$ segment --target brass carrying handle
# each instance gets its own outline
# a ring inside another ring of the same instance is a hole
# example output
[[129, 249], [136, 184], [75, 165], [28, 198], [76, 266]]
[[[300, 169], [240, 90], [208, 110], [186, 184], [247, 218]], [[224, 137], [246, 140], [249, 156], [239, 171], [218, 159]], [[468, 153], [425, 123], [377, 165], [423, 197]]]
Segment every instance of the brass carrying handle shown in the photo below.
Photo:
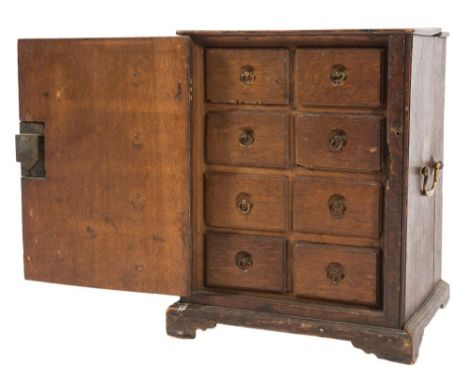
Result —
[[432, 171], [428, 166], [421, 168], [420, 173], [423, 177], [423, 184], [422, 193], [429, 197], [433, 195], [440, 181], [441, 173], [442, 168], [443, 169], [443, 161], [437, 161], [433, 167], [434, 176], [433, 177], [433, 183], [431, 187], [429, 187], [429, 178]]

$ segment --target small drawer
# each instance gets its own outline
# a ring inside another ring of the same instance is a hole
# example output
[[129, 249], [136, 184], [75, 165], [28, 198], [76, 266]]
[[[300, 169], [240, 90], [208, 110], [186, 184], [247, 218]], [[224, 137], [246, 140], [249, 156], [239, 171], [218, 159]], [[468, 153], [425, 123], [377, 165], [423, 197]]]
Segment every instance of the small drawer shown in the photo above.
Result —
[[287, 113], [273, 112], [217, 112], [215, 113], [208, 113], [207, 118], [206, 138], [207, 146], [207, 163], [212, 164], [220, 164], [254, 166], [286, 167], [288, 160], [288, 129], [289, 121]]
[[379, 260], [380, 250], [371, 248], [359, 248], [322, 245], [307, 243], [296, 243], [293, 249], [293, 286], [294, 294], [298, 296], [319, 299], [340, 301], [358, 304], [377, 305], [379, 301]]
[[220, 234], [208, 233], [205, 238], [205, 285], [213, 287], [245, 289], [279, 292], [284, 291], [285, 250], [287, 245], [283, 239], [230, 234]]
[[297, 177], [294, 184], [293, 207], [293, 226], [296, 231], [374, 238], [378, 238], [380, 231], [380, 200], [381, 188], [380, 183], [317, 178], [313, 177]]
[[346, 169], [360, 171], [377, 171], [381, 169], [381, 118], [376, 116], [329, 115], [319, 114], [300, 114], [295, 118], [296, 154], [296, 160], [298, 165], [309, 168], [325, 168]]
[[341, 48], [337, 49], [333, 48], [305, 48], [296, 50], [296, 96], [299, 103], [303, 105], [342, 106], [378, 106], [382, 104], [381, 93], [381, 87], [382, 77], [381, 72], [382, 50], [375, 48], [361, 48], [351, 49]]
[[289, 100], [289, 75], [288, 50], [284, 49], [206, 49], [206, 97], [208, 102], [219, 103], [275, 104], [287, 104]]
[[286, 225], [285, 221], [287, 204], [287, 178], [282, 176], [267, 176], [245, 175], [230, 173], [207, 173], [205, 177], [205, 213], [206, 223], [211, 226], [218, 227], [284, 231]]

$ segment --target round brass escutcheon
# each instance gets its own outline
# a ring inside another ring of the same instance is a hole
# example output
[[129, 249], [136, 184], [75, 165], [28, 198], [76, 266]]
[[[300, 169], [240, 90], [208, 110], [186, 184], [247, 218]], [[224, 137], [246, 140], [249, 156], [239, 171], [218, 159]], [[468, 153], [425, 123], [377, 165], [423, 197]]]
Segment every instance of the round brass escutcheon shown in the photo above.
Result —
[[235, 262], [238, 268], [242, 270], [243, 271], [247, 271], [252, 268], [253, 264], [253, 258], [251, 254], [247, 252], [243, 251], [239, 252], [238, 252], [235, 258]]
[[330, 197], [328, 201], [328, 205], [330, 213], [334, 218], [341, 218], [345, 213], [347, 209], [347, 207], [345, 199], [342, 195], [335, 194], [331, 196]]
[[337, 129], [333, 129], [330, 133], [328, 138], [329, 150], [334, 153], [341, 152], [348, 141], [346, 133], [342, 130]]
[[340, 86], [338, 85], [343, 85], [347, 78], [347, 71], [345, 66], [341, 64], [334, 64], [330, 69], [330, 81], [335, 85]]
[[240, 81], [245, 85], [250, 85], [256, 80], [256, 76], [254, 67], [250, 65], [245, 65], [240, 68]]
[[236, 206], [238, 211], [242, 214], [248, 214], [251, 210], [253, 206], [250, 195], [245, 193], [241, 193], [237, 196], [236, 201]]
[[255, 138], [254, 131], [250, 128], [246, 127], [241, 129], [240, 130], [238, 140], [241, 146], [246, 147], [247, 147], [253, 144], [255, 140]]
[[335, 262], [328, 264], [326, 271], [326, 274], [328, 279], [332, 284], [336, 285], [343, 281], [345, 277], [345, 270], [343, 266], [339, 263]]

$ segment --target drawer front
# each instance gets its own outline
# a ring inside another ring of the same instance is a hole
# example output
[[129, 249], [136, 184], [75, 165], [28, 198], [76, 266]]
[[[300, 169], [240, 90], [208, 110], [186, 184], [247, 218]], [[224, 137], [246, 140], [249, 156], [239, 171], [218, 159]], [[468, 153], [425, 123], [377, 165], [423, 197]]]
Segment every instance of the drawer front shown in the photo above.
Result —
[[206, 286], [281, 292], [284, 288], [285, 251], [286, 245], [285, 240], [278, 238], [271, 238], [241, 235], [208, 233], [205, 238], [205, 253], [206, 267], [205, 282]]
[[381, 167], [381, 118], [376, 116], [353, 116], [309, 114], [300, 114], [295, 118], [296, 154], [297, 164], [309, 168], [330, 168], [366, 171], [378, 171]]
[[350, 303], [374, 305], [378, 304], [379, 268], [379, 250], [371, 248], [357, 248], [321, 245], [306, 243], [296, 243], [293, 249], [293, 270], [294, 274], [293, 281], [294, 294], [298, 296], [320, 299], [341, 301]]
[[218, 113], [208, 113], [206, 137], [207, 141], [207, 163], [212, 164], [221, 164], [255, 166], [268, 166], [285, 167], [288, 162], [288, 129], [289, 121], [287, 113], [267, 112], [220, 112]]
[[221, 103], [279, 104], [287, 104], [289, 100], [289, 74], [288, 51], [284, 49], [206, 49], [206, 97], [208, 102]]
[[365, 49], [328, 48], [322, 49], [306, 48], [296, 50], [296, 96], [299, 103], [303, 105], [346, 106], [378, 106], [382, 103], [381, 96], [381, 83], [382, 79], [381, 72], [382, 50], [377, 48]]
[[287, 187], [287, 178], [282, 176], [267, 176], [245, 175], [226, 173], [212, 173], [205, 174], [205, 216], [208, 226], [220, 227], [284, 231], [286, 225]]
[[379, 183], [373, 182], [362, 182], [326, 179], [310, 177], [297, 177], [294, 184], [293, 207], [293, 226], [296, 231], [333, 234], [348, 236], [378, 238], [380, 229], [380, 200], [381, 188]]

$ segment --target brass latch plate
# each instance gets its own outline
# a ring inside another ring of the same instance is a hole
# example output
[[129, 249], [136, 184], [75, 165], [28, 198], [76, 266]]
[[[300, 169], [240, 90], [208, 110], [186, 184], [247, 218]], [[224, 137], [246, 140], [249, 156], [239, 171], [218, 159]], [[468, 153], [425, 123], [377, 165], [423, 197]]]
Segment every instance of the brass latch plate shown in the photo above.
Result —
[[21, 163], [21, 171], [23, 177], [45, 177], [44, 154], [44, 124], [36, 122], [20, 122], [20, 134], [16, 135], [16, 160]]

